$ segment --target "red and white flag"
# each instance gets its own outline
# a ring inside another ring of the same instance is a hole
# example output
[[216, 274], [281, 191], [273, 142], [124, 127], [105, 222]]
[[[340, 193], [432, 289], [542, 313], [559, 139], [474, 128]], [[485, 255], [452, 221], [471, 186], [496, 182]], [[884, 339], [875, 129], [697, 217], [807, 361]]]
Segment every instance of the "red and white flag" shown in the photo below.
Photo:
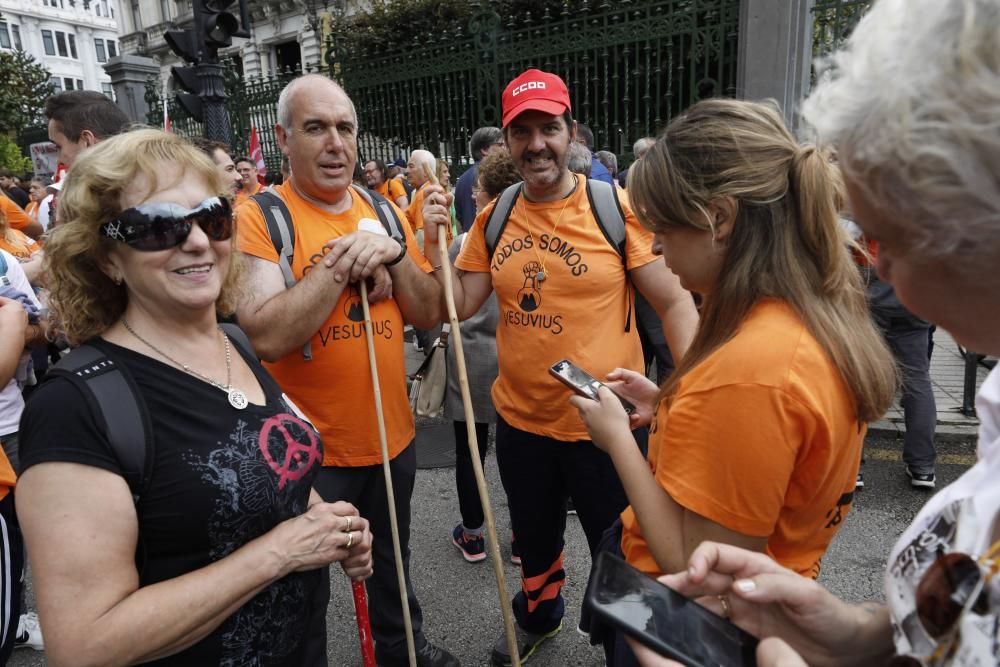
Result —
[[168, 113], [168, 98], [166, 81], [165, 80], [161, 97], [163, 112], [163, 129], [167, 132], [172, 132], [172, 130]]
[[258, 173], [258, 178], [263, 179], [267, 172], [257, 131], [256, 126], [251, 126], [251, 131], [249, 145], [249, 151], [250, 157], [255, 163]]

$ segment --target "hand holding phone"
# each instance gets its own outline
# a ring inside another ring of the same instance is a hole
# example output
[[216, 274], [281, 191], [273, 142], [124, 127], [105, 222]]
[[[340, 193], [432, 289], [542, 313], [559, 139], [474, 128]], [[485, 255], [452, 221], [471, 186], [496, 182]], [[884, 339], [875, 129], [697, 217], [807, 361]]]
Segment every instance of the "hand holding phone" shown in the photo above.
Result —
[[585, 604], [600, 620], [637, 640], [654, 651], [687, 667], [756, 667], [755, 653], [758, 640], [731, 623], [644, 574], [610, 553], [602, 552], [598, 556], [585, 596]]
[[[602, 386], [607, 386], [565, 358], [553, 365], [549, 370], [550, 374], [581, 396], [594, 400], [599, 401], [598, 389]], [[630, 415], [636, 411], [635, 405], [623, 398], [608, 387], [618, 398], [626, 413]]]

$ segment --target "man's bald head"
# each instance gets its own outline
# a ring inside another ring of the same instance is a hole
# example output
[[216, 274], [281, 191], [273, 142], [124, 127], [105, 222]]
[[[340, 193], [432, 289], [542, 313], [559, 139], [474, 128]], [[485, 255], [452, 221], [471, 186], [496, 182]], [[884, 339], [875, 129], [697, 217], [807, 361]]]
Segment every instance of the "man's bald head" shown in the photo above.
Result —
[[279, 97], [277, 113], [279, 125], [287, 131], [292, 128], [293, 120], [294, 98], [303, 90], [314, 90], [318, 87], [330, 87], [346, 98], [353, 112], [355, 124], [357, 124], [357, 113], [352, 100], [338, 83], [320, 74], [307, 74], [292, 80], [282, 91]]

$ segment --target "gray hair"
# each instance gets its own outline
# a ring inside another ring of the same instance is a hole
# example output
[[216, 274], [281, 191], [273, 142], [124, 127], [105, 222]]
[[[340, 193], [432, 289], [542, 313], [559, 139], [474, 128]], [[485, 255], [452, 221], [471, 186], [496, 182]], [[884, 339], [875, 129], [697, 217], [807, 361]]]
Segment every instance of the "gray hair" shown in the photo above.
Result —
[[424, 176], [433, 183], [437, 184], [437, 178], [436, 174], [437, 166], [437, 162], [435, 156], [429, 151], [422, 149], [413, 150], [410, 156], [411, 160], [423, 170]]
[[592, 164], [592, 155], [590, 149], [584, 144], [574, 142], [569, 144], [567, 167], [569, 171], [589, 177], [591, 172]]
[[490, 147], [503, 141], [503, 134], [501, 128], [487, 126], [478, 128], [472, 135], [470, 141], [470, 153], [474, 161], [479, 162], [483, 157], [482, 153], [490, 148]]
[[599, 162], [606, 167], [611, 175], [614, 176], [618, 173], [618, 163], [616, 155], [610, 151], [603, 150], [595, 152], [594, 156]]
[[955, 264], [977, 274], [984, 269], [993, 271], [1000, 246], [1000, 7], [996, 0], [878, 0], [858, 25], [845, 48], [820, 64], [820, 83], [803, 106], [803, 116], [820, 141], [835, 145], [842, 170], [872, 205], [909, 227], [905, 247], [929, 259], [960, 251], [963, 259]]
[[656, 140], [655, 137], [642, 137], [634, 142], [633, 147], [633, 153], [636, 159], [640, 158], [654, 145]]
[[295, 79], [286, 85], [279, 95], [277, 111], [278, 124], [287, 132], [292, 130], [292, 111], [291, 107], [292, 99], [299, 89], [310, 84], [317, 85], [321, 82], [332, 85], [346, 97], [350, 103], [355, 122], [358, 122], [357, 112], [353, 102], [341, 86], [331, 79], [319, 74], [306, 74]]

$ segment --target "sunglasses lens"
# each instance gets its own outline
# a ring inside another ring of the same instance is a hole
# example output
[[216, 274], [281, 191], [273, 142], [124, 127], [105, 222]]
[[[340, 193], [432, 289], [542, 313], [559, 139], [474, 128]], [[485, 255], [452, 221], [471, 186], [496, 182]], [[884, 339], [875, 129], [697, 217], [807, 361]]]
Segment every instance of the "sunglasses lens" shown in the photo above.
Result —
[[952, 631], [978, 586], [983, 575], [978, 564], [969, 556], [959, 553], [949, 553], [938, 558], [921, 579], [916, 590], [917, 615], [927, 633], [935, 640], [939, 640]]
[[194, 217], [205, 233], [211, 240], [218, 241], [228, 240], [231, 237], [233, 228], [233, 219], [232, 214], [228, 207], [216, 206], [209, 210], [199, 214]]
[[140, 227], [140, 233], [134, 235], [128, 243], [133, 249], [145, 251], [155, 251], [167, 249], [182, 244], [190, 232], [192, 222], [183, 219], [155, 218]]

